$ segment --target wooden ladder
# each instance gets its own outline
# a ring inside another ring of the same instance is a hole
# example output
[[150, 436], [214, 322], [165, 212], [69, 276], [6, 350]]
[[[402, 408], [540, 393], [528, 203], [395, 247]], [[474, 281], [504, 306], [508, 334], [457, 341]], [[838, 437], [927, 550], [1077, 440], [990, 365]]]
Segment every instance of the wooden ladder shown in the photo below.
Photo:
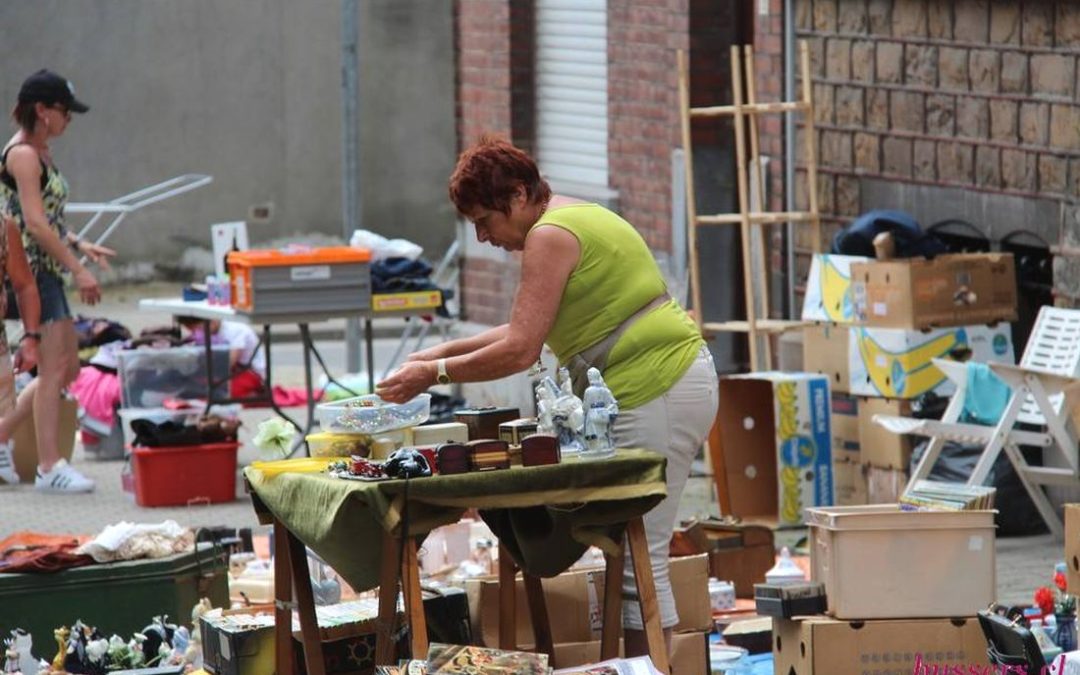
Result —
[[[812, 227], [812, 246], [815, 253], [821, 249], [821, 230], [817, 193], [817, 165], [808, 44], [800, 40], [799, 47], [803, 98], [799, 101], [760, 103], [756, 100], [752, 46], [731, 46], [732, 105], [690, 108], [688, 64], [686, 54], [680, 50], [678, 55], [682, 140], [684, 151], [691, 294], [696, 322], [706, 337], [721, 332], [748, 333], [751, 371], [761, 371], [773, 368], [770, 335], [804, 326], [805, 322], [770, 319], [764, 235], [759, 226], [789, 223], [806, 223]], [[763, 195], [765, 183], [759, 147], [757, 115], [801, 113], [804, 120], [808, 211], [765, 212]], [[699, 264], [697, 254], [697, 228], [704, 225], [740, 225], [745, 301], [748, 315], [744, 321], [704, 322]], [[711, 118], [733, 116], [736, 152], [736, 170], [739, 213], [702, 215], [697, 213], [694, 189], [691, 120], [695, 118]], [[747, 135], [749, 135], [749, 163], [747, 159]]]

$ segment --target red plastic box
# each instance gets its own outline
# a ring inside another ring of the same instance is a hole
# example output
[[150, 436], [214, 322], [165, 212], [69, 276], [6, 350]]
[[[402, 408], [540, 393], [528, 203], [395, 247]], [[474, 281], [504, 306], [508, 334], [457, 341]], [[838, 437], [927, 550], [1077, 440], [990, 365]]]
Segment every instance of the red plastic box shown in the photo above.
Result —
[[238, 443], [220, 443], [189, 446], [161, 447], [132, 447], [131, 457], [133, 466], [136, 503], [140, 506], [181, 506], [196, 503], [217, 503], [234, 501], [236, 497], [236, 480]]

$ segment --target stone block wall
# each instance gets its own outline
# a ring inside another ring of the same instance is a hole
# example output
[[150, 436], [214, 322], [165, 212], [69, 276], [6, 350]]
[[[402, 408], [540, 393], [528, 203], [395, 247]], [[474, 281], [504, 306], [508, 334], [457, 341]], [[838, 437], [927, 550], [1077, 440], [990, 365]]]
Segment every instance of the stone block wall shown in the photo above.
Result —
[[[1080, 3], [1067, 0], [957, 0], [951, 3], [922, 0], [796, 0], [797, 37], [810, 41], [820, 175], [818, 190], [827, 233], [869, 208], [884, 207], [927, 213], [927, 203], [906, 203], [904, 195], [936, 200], [934, 216], [955, 210], [958, 218], [993, 211], [977, 204], [1011, 203], [1021, 211], [1034, 204], [1040, 213], [1057, 212], [1056, 222], [978, 222], [996, 239], [1007, 228], [1031, 228], [1062, 252], [1055, 264], [1055, 291], [1062, 305], [1080, 299], [1080, 137]], [[949, 201], [958, 189], [965, 195], [964, 206]], [[803, 254], [811, 244], [804, 238], [797, 243]], [[867, 203], [871, 182], [876, 203]], [[798, 189], [798, 200], [805, 204], [805, 189]], [[881, 191], [882, 184], [896, 186], [894, 191]]]

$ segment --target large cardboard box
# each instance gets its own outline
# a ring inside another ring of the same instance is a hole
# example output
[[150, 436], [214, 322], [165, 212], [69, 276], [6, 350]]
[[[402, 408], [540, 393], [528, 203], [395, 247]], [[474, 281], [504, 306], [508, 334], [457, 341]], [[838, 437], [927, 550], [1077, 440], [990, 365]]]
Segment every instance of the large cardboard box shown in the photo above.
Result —
[[851, 268], [854, 263], [870, 262], [871, 258], [826, 254], [814, 254], [809, 273], [801, 318], [807, 321], [823, 321], [841, 323], [852, 323], [856, 321], [851, 282]]
[[855, 326], [849, 330], [848, 361], [848, 392], [863, 396], [911, 399], [931, 390], [941, 395], [951, 394], [956, 388], [932, 362], [932, 358], [950, 358], [952, 353], [959, 349], [970, 349], [972, 361], [1015, 363], [1010, 326], [1004, 322], [993, 326], [978, 325], [939, 329], [923, 332], [896, 329]]
[[861, 462], [880, 468], [908, 470], [912, 453], [911, 436], [893, 433], [873, 422], [873, 416], [877, 414], [896, 416], [911, 416], [911, 402], [903, 399], [871, 398], [860, 398], [857, 419]]
[[1064, 552], [1067, 571], [1067, 590], [1070, 595], [1080, 595], [1080, 504], [1065, 504], [1064, 509], [1064, 530], [1065, 548]]
[[[673, 633], [671, 646], [670, 661], [672, 675], [698, 675], [710, 672], [708, 656], [708, 632]], [[554, 651], [554, 665], [559, 669], [600, 662], [601, 642], [596, 640], [584, 642], [557, 643], [553, 645]], [[623, 646], [620, 640], [619, 656], [624, 655]]]
[[825, 584], [829, 613], [839, 619], [915, 618], [973, 616], [996, 598], [995, 538], [994, 511], [904, 511], [894, 505], [840, 506], [807, 509], [812, 580]]
[[775, 540], [771, 530], [762, 526], [744, 525], [740, 536], [715, 540], [714, 547], [709, 552], [709, 573], [712, 577], [732, 582], [735, 587], [736, 597], [743, 598], [754, 598], [754, 584], [764, 582], [766, 572], [774, 566], [776, 558]]
[[[33, 483], [38, 463], [36, 434], [32, 412], [17, 428], [12, 436], [14, 464], [22, 483]], [[77, 426], [77, 401], [62, 398], [59, 402], [59, 450], [62, 457], [70, 461], [74, 445]]]
[[803, 508], [831, 504], [833, 496], [829, 385], [826, 378], [818, 374], [763, 372], [744, 375], [721, 377], [720, 382], [720, 428], [727, 466], [727, 482], [734, 514], [744, 518], [761, 518], [775, 521], [782, 526], [796, 526], [803, 523]]
[[867, 467], [859, 463], [841, 460], [834, 460], [833, 467], [834, 503], [840, 506], [868, 504]]
[[868, 673], [907, 675], [914, 673], [956, 673], [983, 672], [989, 665], [986, 653], [986, 643], [976, 618], [887, 620], [845, 622], [822, 617], [812, 617], [799, 621], [775, 619], [773, 644], [774, 672], [786, 675], [861, 675]]
[[863, 463], [862, 469], [866, 479], [867, 499], [866, 504], [897, 504], [909, 480], [909, 474], [907, 470], [899, 469], [882, 468]]
[[971, 253], [939, 256], [931, 260], [916, 258], [888, 261], [856, 262], [850, 266], [851, 286], [855, 320], [869, 326], [920, 330], [933, 327], [959, 326], [1014, 321], [1017, 316], [1017, 291], [1013, 257], [1011, 253]]
[[831, 425], [833, 462], [844, 461], [857, 463], [861, 460], [860, 435], [860, 398], [841, 393], [833, 392], [831, 396]]
[[[549, 619], [554, 642], [588, 642], [600, 638], [604, 592], [604, 568], [568, 572], [542, 581]], [[713, 625], [708, 591], [709, 561], [707, 554], [673, 558], [670, 562], [670, 577], [680, 622], [673, 628], [677, 632], [710, 630]], [[473, 634], [479, 645], [498, 648], [499, 644], [499, 583], [497, 578], [469, 579], [466, 583]], [[520, 647], [533, 645], [534, 637], [523, 582], [519, 576], [516, 582], [516, 643]]]
[[849, 347], [851, 340], [849, 327], [832, 324], [820, 324], [805, 327], [803, 333], [803, 371], [825, 375], [829, 382], [830, 391], [837, 393], [848, 392], [850, 387], [849, 360]]

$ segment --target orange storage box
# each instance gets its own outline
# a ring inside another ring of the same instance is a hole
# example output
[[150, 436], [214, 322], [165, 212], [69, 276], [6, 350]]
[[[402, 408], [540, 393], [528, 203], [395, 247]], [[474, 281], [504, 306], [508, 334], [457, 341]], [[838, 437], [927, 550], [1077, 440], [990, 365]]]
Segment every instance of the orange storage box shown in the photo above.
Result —
[[186, 446], [160, 447], [146, 447], [136, 446], [131, 448], [136, 503], [140, 506], [181, 506], [196, 503], [217, 503], [234, 501], [236, 497], [237, 469], [237, 454], [240, 444], [235, 442]]
[[270, 249], [230, 252], [227, 257], [233, 308], [244, 312], [266, 314], [280, 313], [363, 312], [371, 308], [370, 251], [352, 246], [290, 249]]

